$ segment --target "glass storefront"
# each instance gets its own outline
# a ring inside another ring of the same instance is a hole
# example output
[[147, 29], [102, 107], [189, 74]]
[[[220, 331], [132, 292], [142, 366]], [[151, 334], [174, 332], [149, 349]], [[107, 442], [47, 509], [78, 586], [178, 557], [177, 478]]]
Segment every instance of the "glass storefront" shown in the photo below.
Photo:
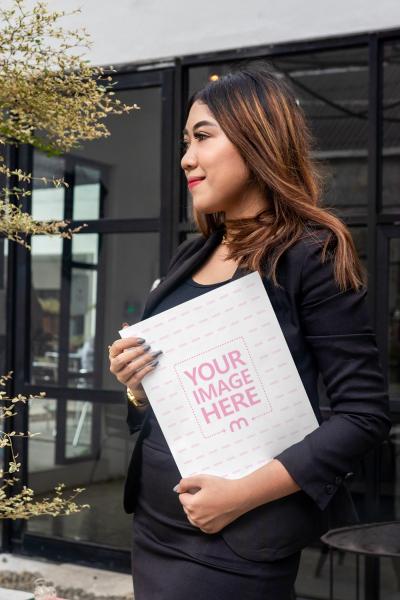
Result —
[[[29, 427], [32, 432], [40, 434], [29, 442], [29, 483], [39, 496], [49, 497], [56, 482], [61, 481], [66, 484], [66, 496], [76, 487], [86, 489], [78, 498], [79, 502], [90, 504], [90, 508], [73, 515], [56, 518], [44, 516], [30, 520], [26, 528], [29, 533], [90, 543], [128, 550], [130, 545], [131, 519], [121, 508], [121, 492], [134, 442], [126, 427], [126, 404], [93, 403], [86, 400], [62, 400], [54, 398], [48, 398], [31, 403], [29, 414]], [[64, 445], [60, 452], [59, 443], [62, 438]]]
[[[66, 483], [66, 495], [77, 486], [86, 490], [79, 498], [80, 502], [90, 504], [90, 510], [60, 518], [44, 517], [29, 520], [25, 534], [92, 544], [129, 552], [131, 518], [122, 510], [122, 487], [136, 436], [130, 436], [126, 422], [126, 399], [123, 387], [110, 372], [107, 346], [117, 339], [123, 322], [134, 323], [139, 319], [148, 293], [160, 270], [160, 228], [147, 220], [160, 218], [161, 86], [118, 92], [121, 101], [142, 105], [141, 110], [129, 116], [110, 119], [111, 137], [91, 144], [65, 157], [50, 158], [35, 150], [33, 154], [33, 174], [36, 182], [32, 191], [32, 215], [41, 220], [70, 218], [88, 223], [91, 231], [84, 229], [70, 240], [36, 235], [32, 240], [29, 260], [29, 384], [46, 391], [46, 397], [29, 405], [28, 429], [40, 435], [29, 440], [29, 484], [41, 498], [49, 496], [58, 481]], [[43, 179], [62, 178], [69, 182], [68, 188], [56, 188], [46, 185]], [[122, 217], [131, 225], [121, 232], [118, 224]], [[101, 219], [108, 220], [108, 229], [100, 228]], [[68, 390], [80, 393], [68, 398]]]

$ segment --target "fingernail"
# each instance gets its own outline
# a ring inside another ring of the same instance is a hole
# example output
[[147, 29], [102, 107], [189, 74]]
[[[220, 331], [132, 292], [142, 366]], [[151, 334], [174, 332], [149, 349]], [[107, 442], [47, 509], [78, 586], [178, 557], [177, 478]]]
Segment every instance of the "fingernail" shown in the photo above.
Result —
[[153, 366], [152, 367], [157, 365], [159, 362], [158, 360], [154, 360], [150, 362], [149, 365], [149, 366]]
[[161, 350], [157, 350], [159, 351], [152, 351], [150, 354], [150, 355], [155, 357], [160, 355], [163, 351]]
[[144, 343], [145, 341], [145, 339], [143, 338], [137, 338], [137, 342], [140, 344]]
[[178, 492], [179, 486], [179, 484], [178, 484], [174, 486], [173, 490], [174, 492]]
[[145, 344], [147, 345], [142, 346], [143, 350], [145, 350], [145, 351], [149, 350], [151, 346], [149, 344]]

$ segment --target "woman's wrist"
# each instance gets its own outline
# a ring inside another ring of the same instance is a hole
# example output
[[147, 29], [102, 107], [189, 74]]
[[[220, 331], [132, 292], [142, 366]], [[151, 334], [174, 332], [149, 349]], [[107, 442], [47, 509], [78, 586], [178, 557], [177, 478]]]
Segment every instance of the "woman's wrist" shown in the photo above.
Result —
[[134, 394], [137, 398], [142, 399], [142, 398], [147, 399], [147, 396], [143, 388], [141, 387], [136, 387], [127, 386], [127, 390], [130, 390], [132, 394]]
[[127, 385], [126, 391], [129, 401], [137, 408], [146, 406], [149, 404], [148, 399], [146, 394], [142, 388], [132, 388]]
[[276, 500], [296, 492], [301, 489], [278, 459], [273, 459], [267, 464], [253, 472], [237, 480], [238, 484], [238, 502], [240, 506], [246, 512], [266, 503]]

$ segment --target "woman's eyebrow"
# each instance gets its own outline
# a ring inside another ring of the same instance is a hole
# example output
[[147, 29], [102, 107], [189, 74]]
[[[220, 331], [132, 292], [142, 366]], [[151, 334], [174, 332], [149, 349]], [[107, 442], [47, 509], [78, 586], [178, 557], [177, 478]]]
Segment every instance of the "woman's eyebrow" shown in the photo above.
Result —
[[[216, 127], [216, 124], [206, 120], [204, 120], [197, 122], [193, 127], [193, 131], [194, 131], [200, 127], [205, 126], [211, 126]], [[183, 130], [183, 134], [188, 134], [188, 130], [186, 128]]]

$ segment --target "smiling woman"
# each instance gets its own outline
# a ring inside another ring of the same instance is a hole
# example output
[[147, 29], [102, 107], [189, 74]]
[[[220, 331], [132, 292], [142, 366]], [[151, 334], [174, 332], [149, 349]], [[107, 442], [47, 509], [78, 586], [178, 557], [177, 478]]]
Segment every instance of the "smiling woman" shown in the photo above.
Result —
[[193, 192], [193, 207], [196, 213], [209, 214], [225, 211], [225, 219], [236, 219], [253, 216], [256, 212], [265, 210], [268, 206], [265, 194], [255, 185], [250, 171], [237, 148], [228, 138], [210, 111], [206, 104], [196, 100], [192, 106], [187, 121], [187, 126], [184, 130], [184, 145], [185, 153], [182, 159], [181, 164], [188, 180], [189, 190]]
[[[385, 438], [389, 429], [388, 400], [375, 339], [369, 320], [363, 272], [347, 226], [321, 205], [320, 181], [310, 155], [311, 139], [305, 118], [291, 90], [267, 68], [246, 67], [227, 74], [199, 91], [189, 100], [184, 133], [184, 153], [181, 162], [192, 196], [195, 225], [202, 235], [183, 243], [172, 258], [165, 278], [149, 298], [141, 318], [146, 319], [253, 271], [259, 271], [320, 427], [252, 473], [235, 480], [202, 473], [182, 479], [151, 406], [144, 417], [128, 471], [125, 488], [125, 510], [134, 514], [132, 564], [136, 600], [174, 600], [214, 598], [221, 600], [291, 600], [302, 549], [319, 538], [329, 527], [347, 524], [358, 520], [345, 481], [357, 461]], [[201, 400], [214, 392], [207, 385], [211, 372], [230, 368], [222, 385], [228, 394], [202, 415], [209, 427], [223, 414], [247, 410], [250, 404], [259, 401], [237, 350], [224, 363], [204, 362], [198, 371], [187, 370], [187, 379], [198, 394], [199, 413], [204, 407]], [[121, 382], [143, 395], [141, 380], [152, 367], [138, 369], [151, 359], [147, 352], [135, 350], [135, 338], [114, 341], [110, 369]], [[319, 374], [326, 385], [333, 417], [322, 422], [318, 385]], [[231, 368], [241, 370], [241, 380], [228, 379]], [[239, 383], [245, 386], [239, 390], [229, 390]]]

